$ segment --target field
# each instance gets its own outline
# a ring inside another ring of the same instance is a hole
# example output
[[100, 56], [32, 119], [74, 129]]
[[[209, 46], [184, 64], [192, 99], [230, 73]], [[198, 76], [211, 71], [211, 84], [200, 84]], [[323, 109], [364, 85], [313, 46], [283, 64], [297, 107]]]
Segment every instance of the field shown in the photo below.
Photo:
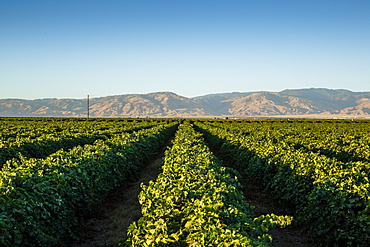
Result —
[[[79, 241], [82, 223], [107, 200], [107, 196], [114, 190], [138, 180], [147, 165], [166, 149], [158, 176], [143, 184], [138, 199], [141, 206], [141, 215], [135, 219], [117, 242], [118, 246], [271, 246], [274, 238], [271, 229], [301, 225], [308, 235], [324, 246], [365, 246], [370, 240], [370, 185], [369, 181], [370, 167], [370, 122], [358, 120], [279, 120], [163, 119], [98, 119], [56, 118], [0, 118], [0, 191], [0, 246], [68, 246]], [[244, 189], [247, 184], [257, 185], [271, 200], [284, 206], [284, 215], [271, 213], [256, 215]]]

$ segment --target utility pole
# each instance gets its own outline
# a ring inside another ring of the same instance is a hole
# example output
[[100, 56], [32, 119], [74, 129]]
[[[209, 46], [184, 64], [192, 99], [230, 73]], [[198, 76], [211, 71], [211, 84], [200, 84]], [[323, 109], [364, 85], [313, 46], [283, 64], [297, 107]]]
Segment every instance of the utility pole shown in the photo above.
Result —
[[87, 118], [88, 120], [90, 115], [89, 110], [89, 103], [90, 105], [89, 99], [89, 95], [87, 95]]

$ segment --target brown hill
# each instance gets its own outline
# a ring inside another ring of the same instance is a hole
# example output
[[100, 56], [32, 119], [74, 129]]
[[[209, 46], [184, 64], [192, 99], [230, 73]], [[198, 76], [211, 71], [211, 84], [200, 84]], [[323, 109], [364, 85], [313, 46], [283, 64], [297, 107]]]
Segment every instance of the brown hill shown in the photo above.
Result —
[[[370, 116], [370, 92], [353, 92], [346, 90], [314, 89], [300, 89], [298, 90], [285, 90], [281, 92], [255, 92], [214, 94], [191, 98], [183, 97], [170, 92], [161, 92], [145, 94], [131, 94], [111, 96], [90, 99], [90, 116], [95, 117], [211, 117], [244, 117], [293, 116], [308, 117], [312, 116], [345, 117], [365, 117]], [[87, 99], [41, 99], [33, 100], [11, 99], [0, 99], [0, 116], [6, 117], [13, 116], [40, 116], [63, 117], [85, 117], [87, 113]]]
[[278, 93], [262, 92], [260, 93], [255, 93], [251, 95], [239, 98], [227, 100], [228, 102], [232, 102], [231, 105], [232, 106], [228, 111], [231, 115], [236, 116], [260, 116], [283, 115], [287, 114], [292, 115], [298, 115], [314, 113], [319, 113], [324, 112], [317, 107], [313, 106], [311, 102], [308, 100], [290, 96], [283, 96]]
[[168, 92], [164, 92], [162, 93], [139, 94], [112, 96], [93, 99], [91, 101], [90, 112], [92, 116], [105, 117], [185, 117], [190, 115], [197, 116], [205, 115], [205, 112], [201, 105], [197, 104], [194, 100], [180, 96], [176, 94]]

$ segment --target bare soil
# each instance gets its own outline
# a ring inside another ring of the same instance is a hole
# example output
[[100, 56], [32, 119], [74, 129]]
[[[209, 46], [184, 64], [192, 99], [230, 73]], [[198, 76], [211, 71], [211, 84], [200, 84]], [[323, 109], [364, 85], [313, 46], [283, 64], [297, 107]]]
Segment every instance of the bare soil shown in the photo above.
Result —
[[[285, 206], [275, 201], [265, 192], [257, 185], [242, 179], [238, 181], [243, 185], [243, 192], [246, 199], [249, 204], [255, 206], [254, 211], [256, 216], [264, 215], [268, 214], [283, 215], [290, 215], [286, 209]], [[308, 233], [304, 232], [302, 226], [296, 222], [293, 217], [292, 225], [285, 228], [272, 228], [268, 233], [273, 237], [272, 246], [279, 247], [313, 247], [318, 245], [315, 239], [311, 237]]]
[[[277, 202], [276, 200], [272, 199], [272, 196], [265, 192], [263, 188], [259, 186], [257, 181], [252, 181], [238, 177], [238, 180], [241, 184], [243, 189], [243, 193], [248, 203], [254, 207], [253, 211], [254, 211], [256, 217], [267, 214], [284, 215], [291, 215], [292, 210], [287, 208], [287, 206]], [[293, 220], [291, 225], [284, 228], [274, 228], [269, 230], [268, 233], [273, 237], [272, 246], [277, 247], [315, 247], [319, 245], [319, 241], [303, 230], [303, 226], [293, 218]], [[233, 165], [233, 163], [228, 159], [224, 157], [220, 157], [217, 150], [212, 147], [214, 145], [209, 145], [210, 148], [214, 155], [221, 160], [225, 166], [238, 170]]]
[[117, 188], [110, 192], [106, 202], [102, 205], [97, 214], [89, 219], [81, 226], [84, 234], [81, 238], [80, 242], [71, 246], [80, 247], [104, 247], [117, 246], [120, 238], [126, 237], [127, 227], [133, 222], [138, 220], [141, 216], [141, 207], [138, 201], [138, 196], [141, 190], [140, 186], [142, 183], [147, 184], [151, 180], [155, 180], [159, 173], [162, 165], [162, 160], [163, 152], [161, 152], [155, 160], [143, 168], [141, 169], [138, 181]]

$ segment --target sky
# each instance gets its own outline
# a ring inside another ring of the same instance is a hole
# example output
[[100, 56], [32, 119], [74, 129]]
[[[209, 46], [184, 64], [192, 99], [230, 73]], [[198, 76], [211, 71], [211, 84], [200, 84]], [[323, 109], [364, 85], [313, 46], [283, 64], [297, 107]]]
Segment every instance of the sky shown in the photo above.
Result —
[[0, 99], [9, 98], [35, 99], [44, 98], [79, 98], [126, 94], [170, 91], [186, 97], [194, 97], [213, 93], [267, 91], [280, 91], [286, 89], [313, 88], [347, 89], [353, 91], [370, 91], [370, 0], [364, 0], [163, 0], [62, 0], [0, 0]]

